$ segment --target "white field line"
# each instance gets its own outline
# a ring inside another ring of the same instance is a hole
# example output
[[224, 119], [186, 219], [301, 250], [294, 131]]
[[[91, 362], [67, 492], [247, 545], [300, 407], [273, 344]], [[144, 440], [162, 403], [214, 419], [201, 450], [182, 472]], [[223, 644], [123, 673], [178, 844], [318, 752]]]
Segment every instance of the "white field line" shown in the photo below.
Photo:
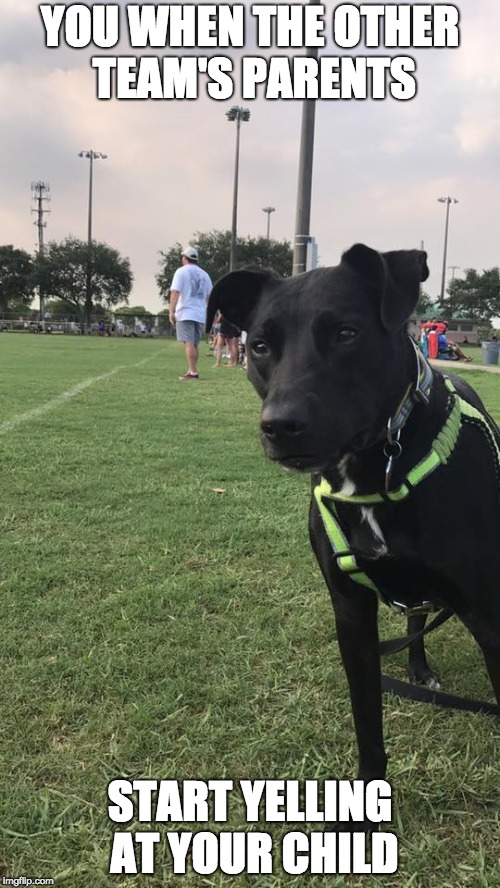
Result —
[[122, 370], [139, 367], [147, 363], [157, 356], [158, 352], [134, 364], [120, 365], [105, 373], [100, 375], [86, 378], [71, 388], [63, 392], [52, 399], [26, 412], [15, 415], [9, 420], [0, 423], [0, 434], [10, 431], [22, 424], [38, 418], [44, 414], [61, 405], [76, 396], [89, 387], [103, 380], [111, 377]]

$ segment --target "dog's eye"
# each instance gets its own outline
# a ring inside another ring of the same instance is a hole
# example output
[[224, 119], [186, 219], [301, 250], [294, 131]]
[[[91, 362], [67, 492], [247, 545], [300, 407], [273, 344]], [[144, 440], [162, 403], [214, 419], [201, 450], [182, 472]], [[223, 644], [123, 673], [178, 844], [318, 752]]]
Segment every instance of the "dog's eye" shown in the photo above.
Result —
[[341, 326], [337, 331], [336, 338], [338, 342], [343, 344], [351, 342], [357, 336], [359, 331], [356, 328], [348, 326]]
[[270, 351], [269, 347], [265, 341], [261, 339], [256, 339], [251, 344], [251, 350], [254, 355], [258, 357], [263, 357], [269, 355]]

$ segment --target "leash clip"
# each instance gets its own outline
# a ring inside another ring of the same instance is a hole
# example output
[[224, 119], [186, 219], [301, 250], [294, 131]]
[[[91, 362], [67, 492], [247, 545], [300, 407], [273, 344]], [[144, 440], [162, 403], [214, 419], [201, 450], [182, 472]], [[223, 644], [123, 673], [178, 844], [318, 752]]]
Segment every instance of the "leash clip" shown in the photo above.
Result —
[[385, 472], [385, 490], [386, 494], [389, 493], [394, 460], [398, 459], [401, 455], [402, 451], [401, 445], [399, 441], [401, 430], [399, 427], [394, 436], [392, 426], [392, 420], [390, 417], [387, 424], [387, 439], [383, 449], [384, 455], [386, 456], [387, 460]]

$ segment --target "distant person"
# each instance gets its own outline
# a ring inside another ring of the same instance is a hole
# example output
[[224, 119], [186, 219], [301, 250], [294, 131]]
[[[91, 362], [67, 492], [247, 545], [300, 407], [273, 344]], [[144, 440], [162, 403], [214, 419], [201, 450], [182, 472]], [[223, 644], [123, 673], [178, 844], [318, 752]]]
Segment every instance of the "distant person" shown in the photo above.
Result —
[[194, 380], [199, 378], [198, 366], [199, 352], [199, 343], [204, 330], [206, 315], [206, 304], [212, 288], [212, 283], [208, 274], [198, 266], [198, 252], [196, 248], [189, 246], [182, 252], [182, 266], [175, 271], [170, 291], [169, 317], [171, 325], [176, 327], [176, 334], [177, 340], [184, 343], [188, 369], [186, 373], [179, 377], [180, 380]]
[[438, 334], [439, 346], [439, 357], [441, 353], [453, 360], [468, 362], [472, 362], [472, 357], [466, 355], [462, 350], [458, 344], [448, 339], [447, 333], [448, 327], [447, 322], [442, 322], [440, 326], [441, 330]]
[[246, 348], [247, 332], [242, 330], [239, 345], [239, 362], [241, 366], [245, 369], [247, 369], [247, 359]]
[[437, 328], [437, 324], [431, 324], [427, 329], [428, 357], [432, 359], [437, 358], [439, 345], [438, 340]]
[[429, 354], [428, 341], [427, 331], [428, 332], [427, 326], [427, 322], [424, 321], [421, 326], [420, 331], [420, 347], [424, 357], [428, 358]]
[[222, 315], [219, 315], [219, 330], [215, 345], [215, 362], [214, 367], [218, 368], [222, 366], [222, 356], [225, 345], [228, 353], [229, 360], [228, 367], [236, 367], [238, 363], [238, 348], [241, 331], [233, 325], [226, 321]]

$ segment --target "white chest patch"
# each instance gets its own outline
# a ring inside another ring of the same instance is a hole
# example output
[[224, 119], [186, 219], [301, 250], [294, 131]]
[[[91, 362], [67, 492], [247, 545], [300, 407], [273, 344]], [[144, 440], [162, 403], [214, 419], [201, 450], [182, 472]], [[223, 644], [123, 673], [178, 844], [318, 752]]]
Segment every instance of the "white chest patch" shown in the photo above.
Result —
[[351, 496], [355, 494], [356, 490], [354, 482], [348, 477], [348, 466], [349, 456], [345, 456], [339, 461], [338, 467], [342, 480], [342, 487], [338, 492], [344, 496]]
[[[365, 506], [361, 506], [361, 512], [362, 520], [367, 523], [375, 539], [375, 549], [377, 557], [381, 557], [389, 552], [381, 527], [375, 517], [373, 507]], [[356, 487], [353, 481], [348, 474], [348, 466], [349, 456], [344, 456], [337, 466], [342, 479], [342, 486], [339, 492], [344, 496], [353, 496], [356, 492]]]
[[377, 541], [377, 546], [376, 550], [379, 557], [387, 554], [388, 550], [386, 542], [382, 531], [374, 515], [374, 508], [362, 506], [361, 511], [363, 520], [368, 524], [373, 534]]

